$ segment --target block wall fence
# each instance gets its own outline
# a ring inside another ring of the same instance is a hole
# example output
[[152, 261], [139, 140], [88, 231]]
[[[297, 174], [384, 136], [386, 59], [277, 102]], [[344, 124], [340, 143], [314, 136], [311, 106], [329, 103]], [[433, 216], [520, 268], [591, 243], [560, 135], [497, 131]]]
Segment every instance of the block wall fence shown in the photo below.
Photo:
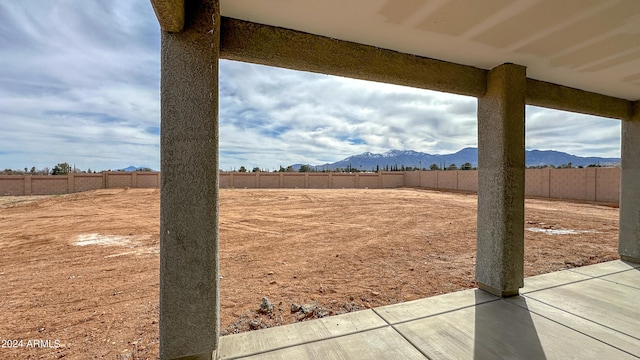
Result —
[[[362, 173], [280, 173], [257, 172], [255, 173], [219, 172], [219, 188], [275, 189], [282, 188], [338, 189], [347, 188], [373, 189], [402, 187], [404, 186], [446, 190], [477, 192], [478, 184], [478, 172], [474, 170], [456, 171], [425, 171]], [[579, 200], [613, 203], [619, 203], [620, 181], [620, 168], [591, 168], [557, 169], [546, 168], [542, 169], [527, 169], [525, 177], [525, 196], [532, 197]], [[0, 195], [46, 195], [71, 193], [99, 189], [128, 187], [133, 188], [160, 188], [160, 172], [104, 172], [99, 174], [71, 174], [64, 176], [42, 175], [0, 175]]]
[[78, 173], [66, 175], [0, 175], [0, 195], [11, 195], [15, 196], [30, 195], [47, 195], [72, 193], [98, 189], [130, 187], [131, 188], [160, 188], [160, 173], [156, 172], [103, 172], [95, 174], [83, 173]]

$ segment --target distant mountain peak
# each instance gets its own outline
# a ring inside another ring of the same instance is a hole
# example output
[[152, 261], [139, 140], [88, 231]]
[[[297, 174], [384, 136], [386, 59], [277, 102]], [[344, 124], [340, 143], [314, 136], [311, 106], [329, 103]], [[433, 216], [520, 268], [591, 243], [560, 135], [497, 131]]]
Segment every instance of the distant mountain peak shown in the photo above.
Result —
[[[391, 149], [381, 154], [369, 152], [351, 156], [339, 161], [317, 166], [323, 169], [332, 170], [339, 168], [353, 168], [368, 171], [380, 169], [387, 167], [405, 167], [427, 169], [433, 164], [440, 168], [446, 168], [453, 164], [459, 167], [467, 162], [474, 167], [478, 167], [478, 149], [474, 147], [466, 147], [454, 153], [448, 154], [432, 154], [408, 150]], [[596, 164], [607, 166], [619, 164], [620, 158], [584, 157], [577, 156], [554, 150], [526, 150], [526, 166], [543, 166], [547, 165], [560, 166], [571, 163], [575, 167]], [[299, 170], [300, 164], [292, 165], [295, 170]]]
[[131, 172], [136, 171], [143, 169], [150, 169], [147, 167], [137, 167], [132, 165], [122, 169], [119, 169], [119, 171]]

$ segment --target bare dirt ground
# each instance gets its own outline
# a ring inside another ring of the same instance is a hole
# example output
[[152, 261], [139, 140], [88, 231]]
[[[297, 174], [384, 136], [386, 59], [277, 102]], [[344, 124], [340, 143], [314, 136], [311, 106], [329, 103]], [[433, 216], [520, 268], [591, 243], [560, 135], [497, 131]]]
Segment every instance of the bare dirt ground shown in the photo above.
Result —
[[[411, 189], [382, 190], [220, 190], [221, 317], [223, 334], [279, 325], [436, 295], [474, 287], [476, 195]], [[159, 189], [111, 189], [51, 197], [0, 197], [0, 331], [1, 359], [155, 359], [158, 355], [159, 227]], [[617, 259], [618, 209], [612, 206], [531, 199], [526, 202], [526, 276]], [[269, 313], [259, 312], [262, 297], [267, 297], [275, 308]]]

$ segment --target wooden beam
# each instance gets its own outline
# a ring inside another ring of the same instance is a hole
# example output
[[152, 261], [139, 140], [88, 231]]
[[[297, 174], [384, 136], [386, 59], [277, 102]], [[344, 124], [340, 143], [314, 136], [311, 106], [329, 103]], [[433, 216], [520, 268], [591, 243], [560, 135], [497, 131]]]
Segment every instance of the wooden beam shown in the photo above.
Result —
[[163, 30], [167, 32], [179, 32], [183, 30], [185, 18], [184, 0], [150, 0], [161, 28]]
[[[237, 19], [222, 17], [220, 58], [304, 71], [334, 75], [477, 97], [483, 96], [486, 91], [486, 79], [488, 71], [473, 67], [394, 51], [273, 26], [259, 24]], [[531, 105], [616, 119], [630, 119], [632, 102], [627, 100], [533, 79], [527, 79], [526, 104]]]
[[529, 105], [539, 106], [554, 109], [580, 113], [604, 117], [624, 120], [628, 120], [631, 116], [632, 102], [627, 100], [600, 94], [542, 81], [527, 78], [526, 103]]
[[486, 88], [486, 80], [487, 70], [398, 52], [278, 27], [264, 25], [236, 19], [222, 17], [220, 58], [298, 70], [414, 87], [476, 97], [484, 95]]

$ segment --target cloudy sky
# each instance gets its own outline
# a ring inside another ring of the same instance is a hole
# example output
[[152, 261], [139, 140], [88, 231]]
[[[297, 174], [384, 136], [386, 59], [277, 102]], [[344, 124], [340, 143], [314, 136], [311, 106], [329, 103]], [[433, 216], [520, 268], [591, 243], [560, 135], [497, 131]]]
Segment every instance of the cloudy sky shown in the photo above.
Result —
[[[149, 1], [113, 0], [108, 1], [31, 0], [0, 2], [0, 168], [51, 167], [58, 163], [67, 162], [83, 170], [117, 169], [132, 165], [159, 169], [160, 95], [159, 27]], [[324, 164], [366, 151], [380, 153], [393, 149], [408, 149], [432, 153], [451, 153], [470, 146], [477, 146], [476, 100], [472, 98], [389, 85], [247, 64], [222, 60], [220, 66], [220, 169], [227, 170], [241, 167], [271, 169], [296, 163]], [[557, 150], [583, 156], [619, 157], [620, 152], [620, 122], [527, 106], [527, 148]]]

